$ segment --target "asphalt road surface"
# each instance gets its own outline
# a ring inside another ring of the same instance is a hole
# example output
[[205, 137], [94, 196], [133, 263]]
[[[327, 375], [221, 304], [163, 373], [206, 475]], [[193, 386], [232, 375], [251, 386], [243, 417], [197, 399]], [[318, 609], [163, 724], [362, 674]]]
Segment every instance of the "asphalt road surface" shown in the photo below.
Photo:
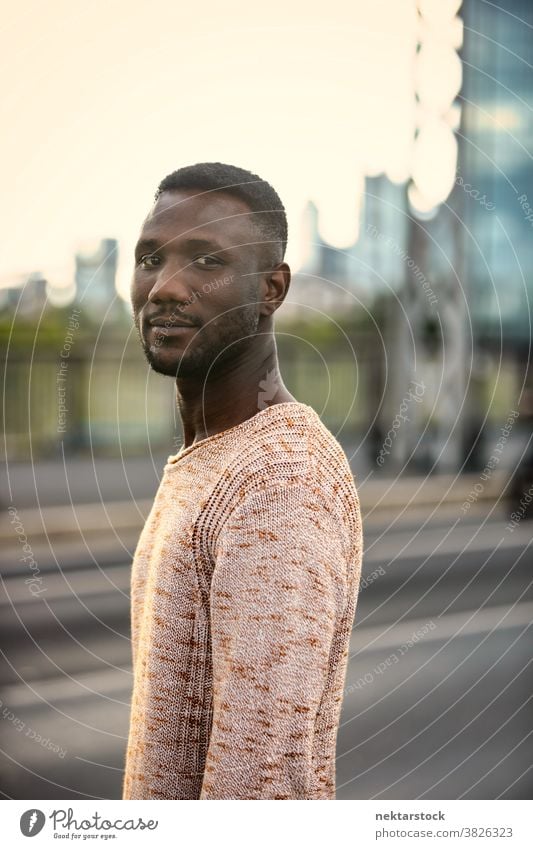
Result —
[[[487, 521], [449, 516], [422, 528], [408, 519], [391, 527], [384, 519], [366, 528], [363, 579], [356, 615], [337, 750], [337, 799], [529, 799], [532, 791], [532, 717], [531, 622], [533, 617], [532, 568], [533, 522], [523, 520], [513, 533], [506, 530], [503, 513], [495, 511]], [[4, 686], [1, 695], [1, 786], [4, 797], [19, 799], [120, 798], [132, 682], [129, 634], [129, 562], [107, 565], [99, 572], [89, 558], [70, 571], [45, 573], [46, 592], [34, 598], [19, 577], [7, 577], [1, 611]]]

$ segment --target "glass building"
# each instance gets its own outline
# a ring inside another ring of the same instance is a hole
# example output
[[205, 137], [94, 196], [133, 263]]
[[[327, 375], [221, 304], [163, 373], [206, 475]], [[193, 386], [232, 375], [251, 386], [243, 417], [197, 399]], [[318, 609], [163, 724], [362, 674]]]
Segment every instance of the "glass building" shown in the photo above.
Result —
[[529, 0], [506, 0], [503, 8], [478, 0], [466, 0], [462, 8], [464, 30], [462, 107], [463, 115], [460, 143], [460, 174], [463, 179], [463, 206], [465, 267], [476, 334], [483, 338], [498, 339], [502, 332], [506, 346], [523, 348], [529, 344], [533, 279], [533, 5]]

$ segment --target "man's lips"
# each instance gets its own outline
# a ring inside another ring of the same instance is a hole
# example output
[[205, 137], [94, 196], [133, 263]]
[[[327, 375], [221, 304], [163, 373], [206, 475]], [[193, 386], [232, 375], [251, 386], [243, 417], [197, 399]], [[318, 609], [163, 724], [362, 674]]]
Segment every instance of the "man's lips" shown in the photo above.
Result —
[[157, 318], [149, 321], [150, 326], [167, 330], [167, 329], [184, 328], [191, 328], [195, 326], [195, 325], [189, 322], [182, 321], [174, 319], [166, 318]]

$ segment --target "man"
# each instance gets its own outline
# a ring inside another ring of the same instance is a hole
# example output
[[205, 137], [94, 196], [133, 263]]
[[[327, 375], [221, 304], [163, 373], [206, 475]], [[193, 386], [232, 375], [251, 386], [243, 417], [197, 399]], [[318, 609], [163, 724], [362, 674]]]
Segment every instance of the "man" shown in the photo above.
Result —
[[361, 568], [362, 534], [358, 497], [345, 453], [311, 407], [297, 401], [284, 386], [278, 365], [273, 320], [288, 291], [291, 270], [283, 260], [288, 236], [284, 207], [271, 185], [248, 171], [219, 163], [204, 163], [180, 169], [162, 180], [137, 244], [131, 294], [135, 322], [146, 357], [154, 371], [175, 378], [184, 439], [181, 449], [167, 460], [158, 492], [134, 556], [131, 593], [134, 684], [123, 799], [335, 799], [335, 745]]

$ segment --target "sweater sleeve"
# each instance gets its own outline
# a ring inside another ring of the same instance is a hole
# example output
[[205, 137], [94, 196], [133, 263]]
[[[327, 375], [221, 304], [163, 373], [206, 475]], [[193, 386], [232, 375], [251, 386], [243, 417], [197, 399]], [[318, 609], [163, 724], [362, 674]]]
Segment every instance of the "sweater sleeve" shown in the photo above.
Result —
[[330, 682], [333, 636], [347, 608], [351, 584], [349, 538], [339, 512], [309, 481], [272, 486], [248, 496], [226, 521], [218, 535], [211, 589], [211, 618], [213, 678], [213, 718], [201, 793], [201, 799], [313, 799], [318, 784], [313, 763], [316, 724], [321, 702]]

